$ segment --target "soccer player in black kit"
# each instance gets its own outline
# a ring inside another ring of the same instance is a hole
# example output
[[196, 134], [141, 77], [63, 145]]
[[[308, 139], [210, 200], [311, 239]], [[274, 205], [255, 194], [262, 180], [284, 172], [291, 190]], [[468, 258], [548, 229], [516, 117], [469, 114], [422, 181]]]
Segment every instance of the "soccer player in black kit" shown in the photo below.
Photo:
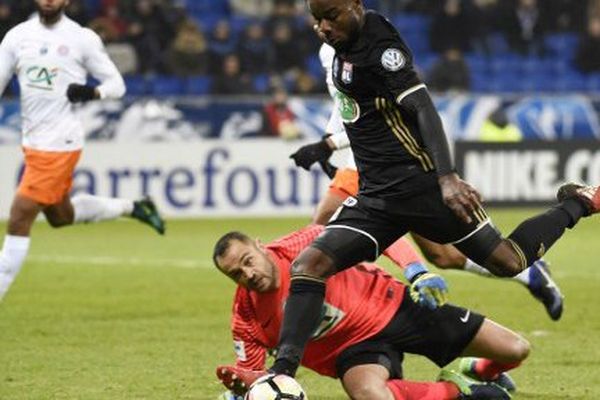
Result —
[[410, 230], [438, 243], [451, 243], [467, 256], [499, 276], [514, 276], [538, 259], [563, 233], [566, 228], [572, 228], [580, 218], [600, 211], [600, 188], [568, 184], [561, 187], [557, 196], [560, 203], [544, 213], [524, 221], [506, 238], [502, 237], [481, 206], [479, 193], [456, 174], [440, 118], [424, 85], [415, 73], [411, 52], [396, 30], [386, 18], [375, 12], [365, 10], [360, 0], [308, 0], [308, 6], [315, 20], [317, 33], [336, 50], [333, 68], [333, 79], [339, 92], [341, 112], [360, 175], [360, 191], [356, 198], [350, 197], [332, 218], [324, 231], [293, 263], [290, 295], [286, 304], [277, 357], [269, 372], [294, 376], [306, 343], [320, 322], [326, 278], [365, 259], [373, 260], [394, 241]]

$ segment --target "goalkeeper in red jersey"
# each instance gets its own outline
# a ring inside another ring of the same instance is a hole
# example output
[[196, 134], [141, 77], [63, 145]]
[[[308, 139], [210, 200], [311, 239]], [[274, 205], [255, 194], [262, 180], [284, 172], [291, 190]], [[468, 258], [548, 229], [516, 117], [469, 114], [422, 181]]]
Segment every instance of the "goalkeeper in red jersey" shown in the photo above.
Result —
[[[463, 399], [509, 399], [514, 386], [506, 371], [519, 365], [528, 356], [529, 344], [522, 337], [472, 311], [445, 303], [446, 286], [442, 278], [427, 271], [418, 258], [412, 261], [404, 258], [405, 275], [412, 284], [406, 286], [374, 264], [362, 263], [336, 274], [327, 281], [325, 301], [320, 324], [308, 343], [301, 364], [322, 375], [340, 379], [347, 394], [354, 399], [400, 399], [404, 400]], [[268, 350], [276, 348], [282, 322], [284, 305], [289, 293], [291, 264], [298, 254], [322, 232], [323, 227], [314, 224], [264, 246], [240, 232], [231, 232], [220, 238], [215, 246], [213, 259], [218, 269], [238, 284], [233, 306], [232, 331], [237, 359], [235, 365], [217, 367], [217, 377], [232, 391], [223, 397], [234, 399], [246, 391], [249, 383], [265, 373], [265, 362]], [[402, 362], [404, 352], [423, 355], [442, 368], [459, 356], [480, 358], [464, 358], [458, 372], [443, 369], [437, 382], [416, 382], [403, 379]]]

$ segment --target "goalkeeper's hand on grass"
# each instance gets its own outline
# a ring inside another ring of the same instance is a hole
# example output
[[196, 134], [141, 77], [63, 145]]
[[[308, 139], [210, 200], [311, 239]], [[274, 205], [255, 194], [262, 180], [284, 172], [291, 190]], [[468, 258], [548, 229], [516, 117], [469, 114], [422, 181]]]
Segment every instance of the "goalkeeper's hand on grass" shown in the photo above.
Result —
[[409, 292], [413, 301], [421, 306], [431, 309], [435, 309], [444, 305], [447, 301], [448, 288], [445, 280], [439, 275], [429, 272], [426, 267], [419, 263], [412, 263], [404, 271], [405, 276], [411, 284]]

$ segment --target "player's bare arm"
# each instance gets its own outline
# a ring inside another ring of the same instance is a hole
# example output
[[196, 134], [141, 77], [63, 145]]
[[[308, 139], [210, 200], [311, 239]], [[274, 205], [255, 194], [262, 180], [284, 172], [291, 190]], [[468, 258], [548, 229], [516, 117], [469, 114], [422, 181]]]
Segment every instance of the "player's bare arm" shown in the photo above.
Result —
[[424, 86], [409, 94], [401, 100], [401, 105], [416, 115], [419, 127], [428, 152], [435, 163], [442, 194], [444, 201], [454, 212], [458, 216], [467, 223], [472, 223], [470, 214], [479, 207], [481, 196], [473, 187], [461, 179], [455, 171], [454, 164], [450, 152], [448, 143], [440, 117], [427, 91]]

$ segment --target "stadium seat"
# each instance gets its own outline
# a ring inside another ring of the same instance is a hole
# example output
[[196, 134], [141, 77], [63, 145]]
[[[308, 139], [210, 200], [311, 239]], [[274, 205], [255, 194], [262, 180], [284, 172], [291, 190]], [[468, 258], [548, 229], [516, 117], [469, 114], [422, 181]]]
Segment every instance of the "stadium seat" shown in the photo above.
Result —
[[159, 96], [176, 95], [182, 93], [184, 90], [184, 82], [181, 78], [166, 76], [157, 76], [151, 79], [152, 94]]
[[576, 34], [568, 33], [559, 33], [555, 34], [550, 34], [544, 37], [544, 44], [547, 50], [554, 56], [559, 56], [562, 58], [570, 59], [574, 54], [579, 40]]
[[184, 89], [186, 94], [193, 95], [205, 95], [210, 93], [212, 82], [211, 78], [203, 76], [194, 76], [196, 77], [191, 77], [187, 79], [184, 83]]
[[307, 57], [305, 61], [305, 67], [310, 75], [317, 79], [323, 79], [324, 75], [324, 70], [322, 66], [318, 55], [312, 55]]
[[471, 91], [479, 93], [487, 93], [491, 91], [491, 84], [490, 86], [491, 79], [487, 73], [473, 73], [471, 77]]
[[415, 33], [426, 34], [429, 29], [431, 18], [427, 16], [419, 14], [414, 14], [400, 13], [395, 15], [391, 19], [391, 21], [396, 28], [404, 35], [411, 33]]
[[127, 93], [129, 95], [144, 95], [148, 94], [148, 83], [143, 76], [135, 75], [127, 76], [124, 77]]
[[270, 86], [270, 78], [268, 74], [259, 74], [255, 76], [254, 76], [252, 81], [253, 87], [256, 92], [261, 94], [265, 94], [268, 93]]

